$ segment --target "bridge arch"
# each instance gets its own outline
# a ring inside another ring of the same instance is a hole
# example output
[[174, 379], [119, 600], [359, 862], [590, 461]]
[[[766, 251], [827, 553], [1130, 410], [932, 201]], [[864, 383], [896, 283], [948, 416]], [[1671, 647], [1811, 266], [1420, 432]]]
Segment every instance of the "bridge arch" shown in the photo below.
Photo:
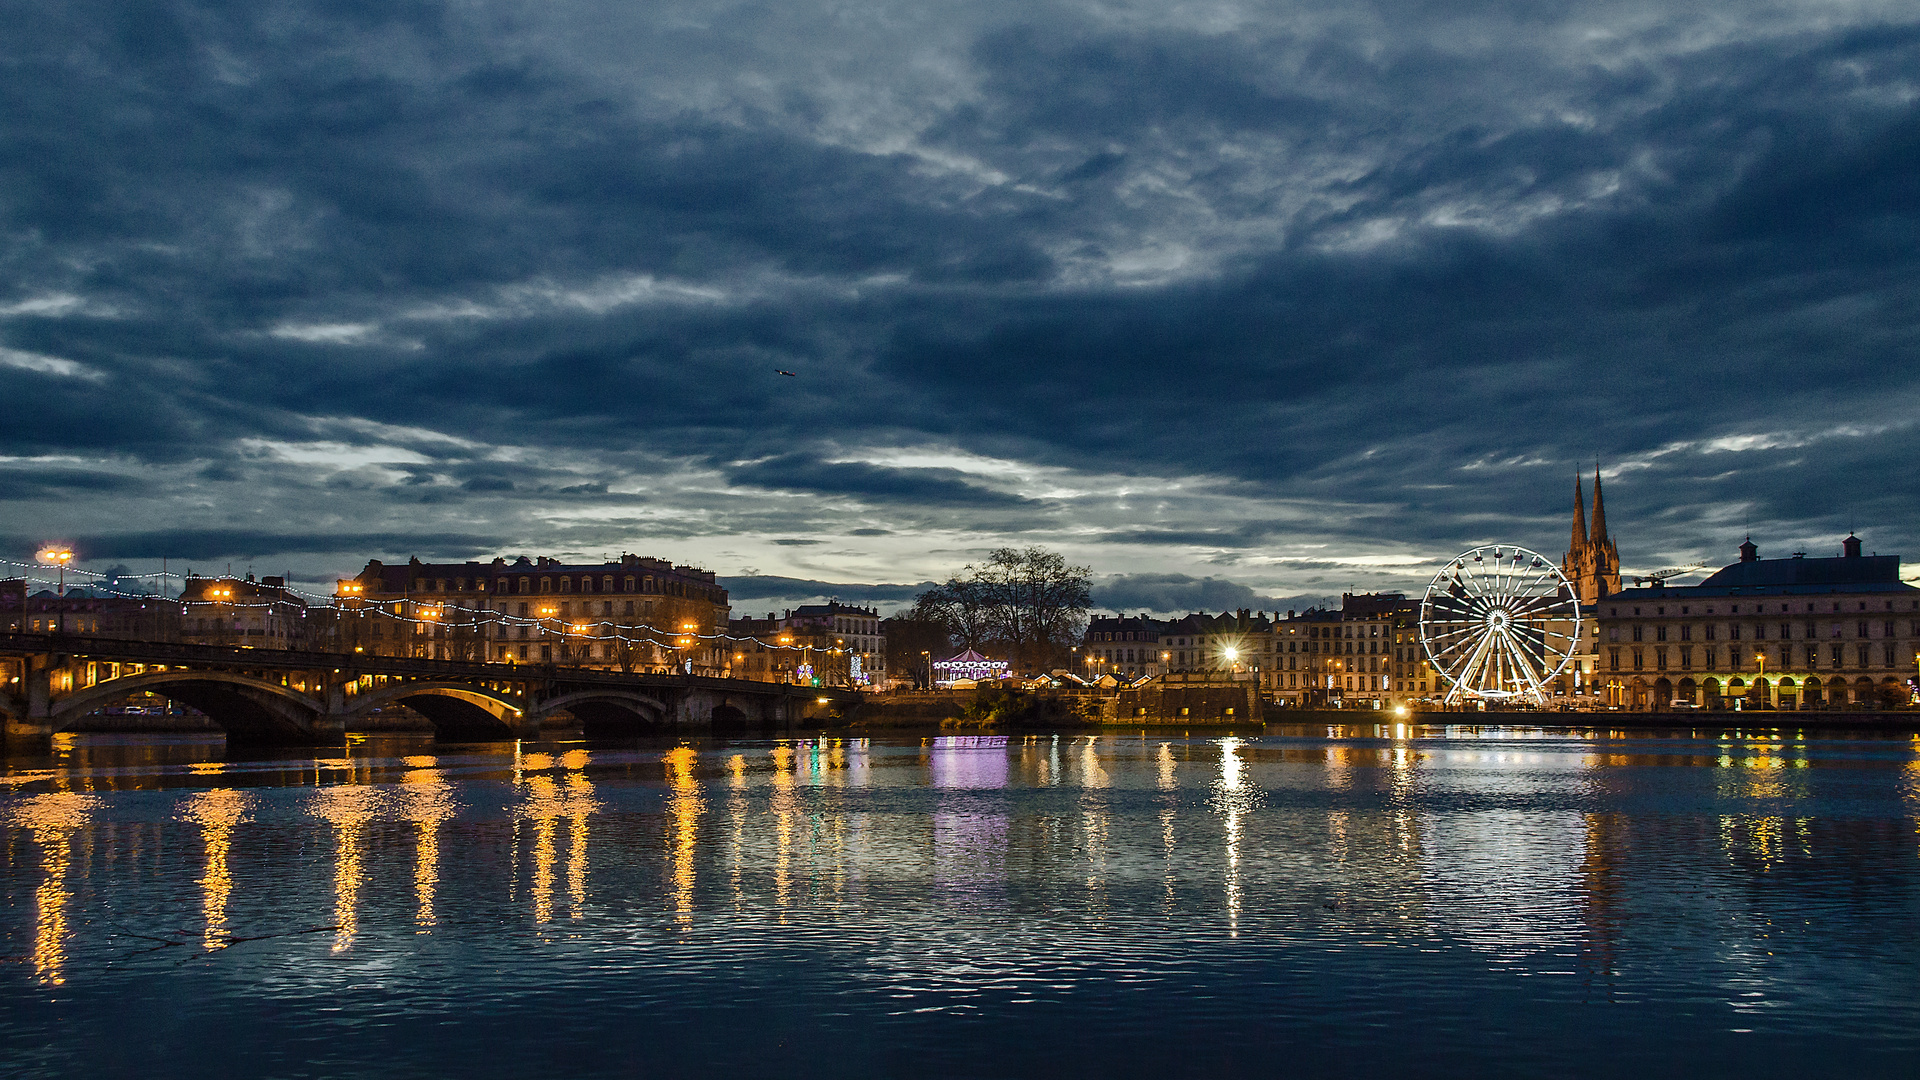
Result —
[[561, 695], [541, 702], [537, 710], [541, 717], [564, 709], [581, 721], [583, 733], [589, 737], [612, 738], [653, 733], [666, 728], [671, 711], [666, 704], [650, 696], [627, 691], [609, 690], [586, 690]]
[[60, 698], [51, 711], [52, 726], [58, 731], [99, 708], [145, 691], [193, 707], [215, 721], [233, 742], [300, 744], [337, 741], [344, 729], [337, 722], [328, 724], [324, 704], [312, 697], [273, 682], [233, 672], [189, 671], [152, 672], [112, 679]]
[[392, 704], [403, 704], [427, 718], [434, 727], [436, 738], [447, 741], [500, 741], [529, 736], [529, 728], [537, 736], [537, 720], [529, 716], [522, 697], [465, 683], [434, 681], [391, 683], [353, 697], [351, 715], [362, 719], [376, 709]]

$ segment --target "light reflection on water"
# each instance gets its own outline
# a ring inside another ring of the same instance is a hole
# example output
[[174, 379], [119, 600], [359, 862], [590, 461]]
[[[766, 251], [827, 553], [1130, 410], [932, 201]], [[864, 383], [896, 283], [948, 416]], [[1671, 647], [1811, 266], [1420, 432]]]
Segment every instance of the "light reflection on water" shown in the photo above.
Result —
[[[525, 1072], [518, 1046], [478, 1018], [506, 1012], [566, 1043], [583, 1073], [625, 1073], [637, 1049], [695, 1075], [740, 1071], [932, 1071], [968, 1075], [1206, 1072], [1260, 1067], [1248, 1048], [1283, 1041], [1301, 1071], [1402, 1067], [1440, 1073], [1636, 1071], [1634, 1061], [1822, 1073], [1843, 1047], [1855, 1076], [1920, 1052], [1920, 742], [1903, 739], [1565, 735], [1521, 730], [1386, 726], [1199, 738], [1068, 735], [458, 747], [370, 739], [327, 757], [227, 757], [218, 742], [69, 738], [51, 757], [0, 764], [5, 953], [18, 962], [0, 967], [0, 1058], [14, 1075], [57, 1075], [100, 1064], [108, 1046], [160, 1046], [183, 1030], [210, 1032], [224, 1068], [292, 1075]], [[843, 1053], [815, 1065], [783, 1056], [794, 1024], [848, 1036]], [[116, 1059], [157, 1075], [193, 1074], [215, 1051], [186, 1044], [172, 1056]], [[280, 1016], [300, 1038], [257, 1041], [260, 1012]], [[1041, 1019], [1067, 1026], [1038, 1045], [1026, 1025]], [[400, 1036], [411, 1024], [447, 1028], [438, 1037]], [[1487, 1059], [1490, 1037], [1512, 1057]]]

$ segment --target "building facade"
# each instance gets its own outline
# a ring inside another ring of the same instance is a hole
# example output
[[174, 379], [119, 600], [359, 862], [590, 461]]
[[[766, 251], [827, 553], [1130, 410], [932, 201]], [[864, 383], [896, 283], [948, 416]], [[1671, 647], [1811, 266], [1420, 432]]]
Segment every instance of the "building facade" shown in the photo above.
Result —
[[1603, 707], [1633, 710], [1674, 708], [1879, 708], [1907, 704], [1915, 691], [1916, 642], [1920, 640], [1920, 590], [1900, 580], [1900, 556], [1863, 555], [1861, 540], [1849, 534], [1838, 557], [1762, 559], [1750, 538], [1740, 546], [1740, 558], [1695, 586], [1652, 585], [1620, 591], [1597, 604], [1597, 684]]
[[1116, 614], [1112, 616], [1097, 616], [1089, 620], [1075, 674], [1089, 679], [1108, 674], [1127, 682], [1159, 676], [1172, 669], [1169, 657], [1163, 657], [1161, 634], [1172, 624], [1143, 615], [1136, 617]]
[[126, 595], [89, 586], [74, 586], [58, 597], [51, 588], [30, 593], [27, 580], [20, 578], [0, 579], [0, 627], [10, 632], [40, 633], [59, 632], [90, 636], [159, 641], [177, 640], [180, 623], [180, 605], [167, 597]]
[[806, 605], [777, 614], [769, 612], [764, 619], [748, 618], [732, 620], [729, 626], [735, 676], [760, 681], [805, 683], [810, 685], [887, 687], [888, 683], [885, 624], [875, 610], [834, 601], [819, 605]]
[[331, 637], [327, 618], [314, 618], [306, 601], [289, 589], [285, 580], [279, 577], [254, 578], [250, 573], [243, 578], [227, 577], [207, 578], [189, 575], [184, 581], [178, 603], [178, 640], [200, 644], [228, 645], [285, 650], [329, 647]]
[[550, 558], [496, 558], [489, 563], [427, 564], [416, 559], [401, 567], [372, 560], [360, 574], [336, 583], [337, 640], [342, 651], [517, 663], [545, 663], [630, 671], [678, 671], [715, 675], [725, 673], [732, 657], [725, 636], [729, 612], [728, 597], [711, 572], [624, 553], [616, 563], [566, 564]]

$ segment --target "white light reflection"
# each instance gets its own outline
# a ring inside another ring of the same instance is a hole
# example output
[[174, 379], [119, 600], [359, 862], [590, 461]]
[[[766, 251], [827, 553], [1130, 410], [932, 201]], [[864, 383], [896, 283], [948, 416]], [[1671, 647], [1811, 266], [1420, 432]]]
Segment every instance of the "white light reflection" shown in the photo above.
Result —
[[[1418, 823], [1422, 886], [1434, 922], [1471, 948], [1504, 963], [1522, 963], [1541, 952], [1571, 957], [1587, 942], [1589, 833], [1586, 815], [1572, 809], [1495, 809], [1430, 810]], [[1484, 748], [1424, 752], [1425, 805], [1493, 803], [1575, 798], [1585, 794], [1591, 768], [1581, 756], [1496, 745]]]
[[1220, 775], [1215, 784], [1211, 802], [1214, 810], [1224, 816], [1225, 848], [1225, 895], [1230, 932], [1237, 937], [1238, 921], [1242, 908], [1241, 856], [1243, 817], [1254, 809], [1261, 794], [1245, 775], [1245, 766], [1239, 755], [1245, 743], [1241, 738], [1229, 736], [1220, 740]]
[[1174, 857], [1175, 846], [1175, 825], [1177, 814], [1177, 781], [1175, 775], [1175, 764], [1170, 744], [1162, 742], [1157, 751], [1157, 781], [1159, 789], [1164, 795], [1160, 818], [1164, 862], [1163, 879], [1164, 894], [1163, 909], [1168, 915], [1174, 911], [1176, 904]]

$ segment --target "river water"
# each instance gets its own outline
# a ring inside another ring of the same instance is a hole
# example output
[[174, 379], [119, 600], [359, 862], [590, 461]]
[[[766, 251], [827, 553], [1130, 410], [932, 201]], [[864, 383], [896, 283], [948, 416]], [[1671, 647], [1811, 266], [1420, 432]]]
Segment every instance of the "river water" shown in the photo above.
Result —
[[1562, 1075], [1912, 1076], [1920, 1072], [1920, 742], [1906, 736], [1630, 733], [1373, 727], [1276, 729], [1234, 737], [1119, 736], [475, 745], [368, 739], [334, 752], [245, 756], [216, 740], [62, 736], [50, 754], [0, 764], [0, 1072], [9, 1077], [877, 1076]]

